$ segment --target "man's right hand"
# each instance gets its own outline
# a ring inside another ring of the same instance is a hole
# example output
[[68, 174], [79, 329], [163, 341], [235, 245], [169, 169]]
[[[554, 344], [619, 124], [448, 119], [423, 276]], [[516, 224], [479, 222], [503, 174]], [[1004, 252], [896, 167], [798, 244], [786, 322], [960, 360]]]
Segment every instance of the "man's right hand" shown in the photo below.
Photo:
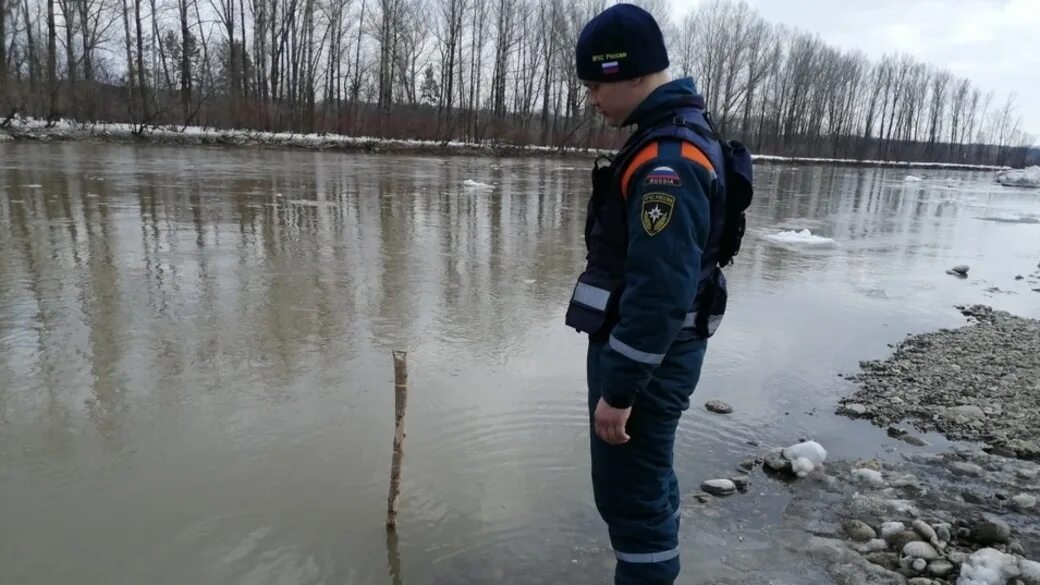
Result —
[[612, 445], [620, 445], [628, 442], [630, 438], [625, 429], [628, 419], [631, 413], [631, 407], [620, 409], [612, 407], [600, 398], [594, 414], [595, 432], [602, 440]]

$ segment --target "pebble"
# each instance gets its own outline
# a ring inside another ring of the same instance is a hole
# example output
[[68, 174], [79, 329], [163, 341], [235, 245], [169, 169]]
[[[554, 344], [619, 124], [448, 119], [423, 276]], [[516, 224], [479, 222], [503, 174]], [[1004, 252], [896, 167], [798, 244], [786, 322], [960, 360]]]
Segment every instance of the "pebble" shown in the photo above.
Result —
[[910, 579], [907, 581], [908, 585], [934, 585], [934, 582], [930, 578], [920, 577], [916, 577]]
[[734, 484], [739, 491], [744, 491], [749, 487], [750, 481], [749, 476], [738, 476], [730, 479]]
[[899, 567], [899, 556], [897, 553], [887, 552], [878, 552], [865, 555], [864, 558], [868, 561], [874, 564], [893, 571], [897, 570]]
[[927, 561], [938, 560], [939, 554], [932, 545], [926, 542], [908, 542], [902, 549], [902, 555]]
[[922, 438], [918, 437], [914, 435], [906, 435], [899, 438], [909, 444], [914, 446], [921, 447], [929, 446], [931, 444]]
[[866, 414], [867, 408], [865, 405], [857, 403], [848, 403], [841, 408], [838, 413], [839, 414], [858, 416], [862, 416]]
[[958, 265], [951, 268], [952, 272], [962, 275], [966, 275], [971, 268], [967, 265]]
[[699, 503], [704, 504], [709, 502], [713, 499], [710, 494], [702, 493], [698, 493], [693, 495], [693, 496]]
[[887, 551], [888, 546], [884, 539], [880, 538], [875, 538], [866, 543], [865, 547], [868, 552], [883, 552]]
[[870, 469], [859, 468], [857, 469], [853, 469], [851, 473], [854, 480], [859, 483], [865, 484], [872, 487], [879, 488], [886, 486], [881, 473]]
[[842, 528], [846, 535], [854, 540], [864, 542], [870, 541], [876, 538], [877, 534], [873, 528], [860, 520], [852, 519], [842, 523]]
[[729, 414], [733, 412], [732, 406], [720, 400], [710, 400], [705, 405], [706, 409], [712, 412], [720, 414]]
[[703, 491], [716, 496], [727, 496], [733, 494], [737, 489], [736, 483], [728, 479], [714, 479], [703, 482], [700, 487]]
[[1023, 545], [1016, 540], [1008, 545], [1008, 550], [1009, 552], [1023, 556], [1025, 555], [1025, 551]]
[[964, 501], [968, 503], [975, 504], [981, 504], [985, 503], [985, 498], [973, 492], [965, 490], [966, 491], [962, 491], [961, 496]]
[[919, 558], [912, 560], [912, 569], [918, 572], [923, 572], [927, 567], [928, 563], [926, 560]]
[[949, 408], [947, 410], [948, 414], [958, 415], [970, 418], [981, 419], [986, 416], [982, 408], [976, 405], [962, 405]]
[[1012, 459], [1017, 458], [1017, 453], [1014, 451], [1005, 447], [997, 446], [989, 449], [988, 452], [990, 454]]
[[964, 563], [967, 559], [969, 555], [965, 552], [953, 550], [946, 552], [947, 559], [956, 565], [960, 565]]
[[951, 573], [954, 568], [954, 564], [947, 560], [937, 559], [929, 563], [927, 569], [930, 575], [934, 577], [941, 578], [945, 577]]
[[961, 462], [953, 462], [949, 464], [949, 469], [954, 473], [960, 475], [964, 475], [977, 477], [983, 475], [984, 471], [979, 465], [971, 463]]
[[901, 522], [884, 522], [881, 527], [881, 534], [882, 538], [887, 539], [897, 534], [904, 532], [906, 529], [905, 525]]
[[905, 531], [886, 539], [893, 550], [901, 550], [909, 543], [923, 540], [916, 532], [910, 531]]
[[1031, 510], [1037, 506], [1037, 498], [1027, 493], [1020, 493], [1010, 500], [1011, 502], [1017, 509], [1022, 511], [1027, 510]]
[[1033, 468], [1020, 468], [1016, 470], [1016, 474], [1023, 479], [1033, 479], [1037, 478], [1038, 474], [1037, 469]]
[[949, 542], [952, 536], [950, 532], [950, 527], [943, 525], [936, 527], [935, 529], [938, 539], [942, 542]]
[[776, 448], [766, 453], [765, 458], [764, 465], [772, 470], [782, 472], [791, 470], [791, 462], [783, 456], [782, 449], [780, 448]]
[[922, 520], [917, 519], [912, 522], [913, 529], [925, 540], [930, 541], [937, 538], [937, 535], [934, 529]]
[[970, 527], [970, 535], [973, 540], [982, 544], [989, 544], [1008, 543], [1010, 540], [1010, 527], [1002, 521], [994, 519], [983, 518], [972, 523]]

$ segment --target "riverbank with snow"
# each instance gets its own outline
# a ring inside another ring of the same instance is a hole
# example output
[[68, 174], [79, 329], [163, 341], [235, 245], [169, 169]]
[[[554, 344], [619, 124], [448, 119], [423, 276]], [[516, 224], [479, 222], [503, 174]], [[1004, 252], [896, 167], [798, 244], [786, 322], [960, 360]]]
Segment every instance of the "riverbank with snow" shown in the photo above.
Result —
[[[309, 134], [247, 130], [232, 130], [193, 126], [140, 126], [123, 123], [105, 123], [89, 124], [63, 120], [50, 124], [43, 120], [15, 118], [7, 127], [0, 128], [0, 142], [11, 141], [61, 142], [66, 141], [94, 141], [116, 143], [138, 143], [172, 145], [274, 148], [289, 148], [326, 151], [453, 156], [526, 156], [586, 158], [612, 153], [601, 149], [560, 148], [532, 145], [517, 145], [498, 142], [472, 143], [456, 141], [411, 140], [329, 134]], [[915, 162], [754, 155], [755, 164], [797, 165], [806, 164], [820, 165], [992, 171], [1006, 170], [1007, 167], [945, 163]]]

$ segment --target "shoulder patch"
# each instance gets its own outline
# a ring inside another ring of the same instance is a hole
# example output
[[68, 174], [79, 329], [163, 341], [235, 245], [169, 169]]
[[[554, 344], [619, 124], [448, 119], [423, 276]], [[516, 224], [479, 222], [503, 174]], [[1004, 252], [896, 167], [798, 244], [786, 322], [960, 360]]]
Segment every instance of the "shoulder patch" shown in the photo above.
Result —
[[666, 166], [660, 166], [651, 170], [644, 183], [648, 185], [667, 186], [677, 187], [681, 186], [681, 181], [679, 175], [673, 168]]
[[663, 231], [669, 223], [673, 213], [676, 200], [674, 196], [659, 192], [644, 193], [641, 210], [641, 224], [648, 235], [654, 236]]

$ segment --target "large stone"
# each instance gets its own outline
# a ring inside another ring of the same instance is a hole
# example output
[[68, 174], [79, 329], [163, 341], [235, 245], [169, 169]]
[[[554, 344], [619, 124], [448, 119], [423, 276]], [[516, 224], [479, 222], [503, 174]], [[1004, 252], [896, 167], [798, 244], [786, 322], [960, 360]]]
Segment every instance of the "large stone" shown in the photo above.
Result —
[[935, 585], [932, 579], [924, 577], [915, 577], [908, 580], [907, 583], [909, 585]]
[[881, 527], [881, 538], [887, 539], [905, 531], [906, 529], [905, 525], [901, 522], [896, 522], [893, 521], [889, 522], [884, 522]]
[[729, 414], [733, 412], [732, 406], [720, 400], [710, 400], [705, 405], [706, 409], [712, 412], [720, 414]]
[[714, 479], [706, 481], [701, 484], [701, 488], [703, 491], [716, 496], [727, 496], [733, 494], [738, 489], [734, 482], [728, 479]]
[[1020, 468], [1016, 470], [1016, 475], [1020, 478], [1029, 480], [1037, 478], [1040, 473], [1037, 469], [1033, 468]]
[[774, 471], [781, 472], [791, 472], [791, 462], [783, 456], [783, 452], [781, 448], [776, 448], [766, 453], [764, 459], [764, 466]]
[[1028, 494], [1020, 494], [1011, 498], [1012, 504], [1015, 509], [1023, 512], [1031, 510], [1037, 505], [1037, 498]]
[[968, 265], [956, 265], [949, 270], [960, 275], [965, 275], [969, 272], [970, 268]]
[[891, 571], [896, 571], [899, 567], [899, 556], [897, 553], [887, 552], [878, 552], [865, 555], [865, 559], [874, 564], [882, 567]]
[[1011, 534], [1009, 526], [1002, 521], [995, 519], [984, 518], [970, 524], [970, 535], [972, 540], [985, 545], [996, 544], [1005, 544], [1009, 542]]
[[877, 535], [873, 528], [860, 520], [852, 519], [842, 523], [842, 529], [850, 538], [857, 541], [866, 542], [875, 539]]
[[948, 467], [954, 473], [958, 475], [978, 477], [984, 474], [983, 468], [976, 464], [964, 462], [951, 462]]
[[939, 554], [932, 545], [926, 542], [915, 542], [908, 542], [902, 549], [902, 555], [927, 561], [935, 560], [939, 558]]
[[913, 521], [912, 525], [914, 530], [926, 541], [931, 541], [938, 538], [935, 530], [925, 522], [922, 520], [918, 519]]
[[892, 537], [885, 539], [893, 550], [902, 551], [908, 543], [922, 541], [921, 537], [916, 532], [908, 530], [892, 536]]
[[867, 408], [865, 405], [857, 403], [847, 403], [837, 412], [840, 414], [852, 416], [864, 416], [867, 412]]

